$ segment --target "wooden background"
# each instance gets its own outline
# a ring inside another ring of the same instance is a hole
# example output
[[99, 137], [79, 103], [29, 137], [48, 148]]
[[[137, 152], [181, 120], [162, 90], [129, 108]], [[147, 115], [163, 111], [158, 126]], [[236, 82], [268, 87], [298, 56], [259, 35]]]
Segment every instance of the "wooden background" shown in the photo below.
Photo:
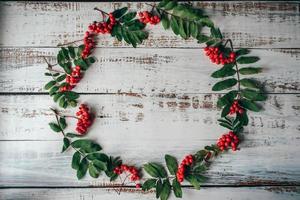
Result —
[[[179, 158], [190, 152], [194, 152], [215, 141], [225, 130], [216, 124], [221, 111], [216, 108], [217, 93], [211, 92], [211, 85], [216, 82], [209, 76], [216, 68], [203, 54], [202, 46], [191, 40], [183, 40], [158, 26], [149, 28], [150, 38], [135, 50], [106, 36], [99, 38], [99, 47], [96, 51], [97, 63], [92, 66], [76, 89], [81, 94], [81, 100], [90, 104], [97, 114], [96, 122], [89, 133], [89, 137], [98, 141], [110, 155], [120, 155], [127, 163], [140, 165], [148, 161], [163, 161], [163, 155], [167, 153], [175, 155]], [[102, 177], [98, 179], [85, 178], [79, 182], [70, 166], [71, 152], [60, 154], [62, 136], [49, 131], [47, 123], [55, 118], [48, 108], [56, 106], [42, 88], [48, 79], [43, 76], [46, 66], [42, 59], [43, 55], [53, 63], [58, 49], [57, 44], [82, 38], [88, 24], [94, 20], [99, 19], [99, 13], [92, 10], [96, 6], [107, 11], [123, 6], [128, 6], [134, 10], [149, 9], [144, 3], [131, 3], [27, 2], [0, 2], [0, 9], [0, 169], [0, 199], [65, 199], [70, 200], [115, 199], [119, 200], [140, 199], [154, 199], [154, 195], [125, 191], [119, 196], [112, 189], [104, 187], [108, 180]], [[246, 2], [195, 2], [194, 4], [204, 8], [228, 38], [233, 39], [235, 46], [252, 48], [252, 54], [261, 57], [258, 65], [264, 67], [264, 72], [257, 77], [265, 86], [270, 98], [263, 104], [264, 112], [250, 114], [250, 122], [245, 132], [245, 142], [241, 144], [241, 151], [225, 154], [214, 163], [208, 174], [211, 178], [198, 192], [188, 187], [184, 189], [184, 199], [192, 200], [229, 199], [239, 200], [254, 199], [300, 199], [300, 55], [300, 2]], [[71, 115], [75, 110], [67, 110]]]

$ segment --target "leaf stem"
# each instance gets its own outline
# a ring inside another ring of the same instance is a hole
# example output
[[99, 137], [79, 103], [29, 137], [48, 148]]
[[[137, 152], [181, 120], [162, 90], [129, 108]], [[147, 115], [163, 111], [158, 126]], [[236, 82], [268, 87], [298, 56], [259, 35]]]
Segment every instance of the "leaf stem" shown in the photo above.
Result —
[[58, 44], [57, 47], [61, 47], [72, 44], [82, 41], [84, 40], [82, 39], [78, 39], [80, 40], [77, 40], [65, 43], [62, 44]]
[[96, 7], [93, 9], [102, 13], [102, 15], [105, 14], [105, 15], [109, 15], [110, 14], [106, 12]]
[[[240, 81], [240, 77], [239, 70], [236, 60], [234, 63], [236, 71], [238, 83], [237, 88], [238, 86], [238, 92], [237, 99], [241, 98], [240, 97], [241, 90]], [[229, 42], [230, 46], [232, 52], [233, 50], [234, 52], [233, 43], [231, 39], [227, 39], [224, 45], [226, 48], [226, 46]]]

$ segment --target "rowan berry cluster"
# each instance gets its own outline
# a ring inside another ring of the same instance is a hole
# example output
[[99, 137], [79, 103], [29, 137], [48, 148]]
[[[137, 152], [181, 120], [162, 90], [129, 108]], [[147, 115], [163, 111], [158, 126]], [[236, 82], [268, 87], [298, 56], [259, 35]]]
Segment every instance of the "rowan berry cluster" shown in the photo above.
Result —
[[89, 109], [85, 104], [81, 104], [79, 107], [79, 111], [77, 112], [76, 113], [77, 118], [78, 118], [76, 130], [78, 133], [82, 134], [82, 135], [86, 133], [88, 128], [92, 125], [92, 121], [93, 119], [92, 115], [89, 111]]
[[221, 151], [227, 150], [227, 149], [231, 147], [233, 151], [236, 151], [237, 149], [238, 143], [239, 145], [239, 140], [237, 136], [233, 133], [235, 132], [230, 131], [229, 133], [225, 134], [223, 134], [221, 138], [218, 139], [217, 145]]
[[[132, 166], [130, 166], [122, 164], [123, 165], [119, 165], [121, 166], [115, 168], [114, 171], [115, 174], [120, 175], [124, 172], [128, 172], [130, 175], [130, 180], [133, 181], [138, 181], [140, 180], [140, 176], [138, 171], [136, 167]], [[137, 183], [136, 186], [136, 188], [140, 188], [141, 186], [141, 184]]]
[[176, 175], [178, 182], [183, 182], [184, 178], [185, 170], [186, 166], [189, 166], [193, 164], [194, 160], [193, 156], [191, 155], [187, 155], [183, 160], [180, 165], [176, 174]]
[[91, 53], [91, 50], [95, 47], [96, 43], [94, 37], [95, 35], [94, 34], [87, 31], [86, 30], [83, 41], [84, 43], [84, 50], [82, 52], [81, 56], [84, 58], [88, 57]]
[[206, 52], [206, 56], [208, 56], [212, 62], [218, 64], [222, 64], [222, 65], [231, 63], [235, 62], [236, 56], [237, 55], [233, 52], [230, 52], [228, 57], [227, 57], [221, 52], [219, 47], [205, 47], [204, 50]]
[[94, 22], [88, 26], [89, 31], [93, 33], [102, 34], [111, 33], [112, 30], [114, 25], [116, 24], [116, 20], [112, 13], [110, 13], [109, 16], [109, 21], [107, 22]]
[[139, 15], [140, 19], [139, 17], [140, 22], [145, 24], [149, 23], [153, 25], [155, 25], [159, 23], [160, 21], [160, 17], [156, 15], [152, 15], [151, 13], [147, 11], [142, 11], [144, 12], [139, 12]]
[[239, 105], [237, 100], [235, 100], [232, 105], [231, 105], [229, 114], [232, 115], [236, 113], [242, 114], [244, 111], [244, 109], [239, 106], [241, 105]]

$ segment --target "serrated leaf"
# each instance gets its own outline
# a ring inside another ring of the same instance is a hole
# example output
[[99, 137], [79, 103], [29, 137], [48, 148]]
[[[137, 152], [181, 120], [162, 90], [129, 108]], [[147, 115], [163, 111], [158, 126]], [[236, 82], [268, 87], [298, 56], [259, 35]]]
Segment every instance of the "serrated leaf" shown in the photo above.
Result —
[[106, 163], [106, 161], [107, 163], [109, 159], [107, 155], [103, 153], [95, 152], [97, 153], [91, 153], [86, 156], [87, 159], [90, 160], [98, 160]]
[[163, 182], [162, 189], [160, 195], [160, 199], [163, 200], [167, 200], [170, 195], [171, 190], [171, 186], [169, 180], [167, 179], [166, 178]]
[[182, 191], [180, 183], [178, 182], [176, 178], [174, 178], [172, 182], [172, 186], [174, 194], [177, 198], [182, 198]]
[[170, 10], [174, 8], [177, 4], [177, 1], [171, 1], [167, 3], [164, 7], [165, 10]]
[[148, 179], [143, 183], [142, 188], [143, 191], [147, 191], [155, 187], [156, 185], [157, 179]]
[[211, 27], [210, 30], [212, 37], [222, 39], [223, 37], [219, 28]]
[[48, 90], [56, 84], [56, 81], [52, 80], [53, 81], [48, 82], [44, 87], [45, 90]]
[[79, 137], [84, 137], [84, 135], [81, 135], [73, 133], [66, 133], [66, 137], [74, 138]]
[[65, 97], [63, 95], [59, 100], [59, 106], [63, 108], [64, 108], [67, 102], [66, 101]]
[[231, 79], [227, 79], [216, 83], [212, 88], [213, 91], [219, 91], [230, 88], [237, 84], [237, 80], [234, 78], [229, 78]]
[[77, 140], [71, 143], [71, 145], [75, 148], [80, 148], [80, 150], [85, 152], [87, 153], [91, 153], [96, 152], [102, 150], [102, 149], [100, 145], [95, 143], [91, 140], [85, 139], [79, 139], [81, 140]]
[[243, 48], [240, 49], [235, 52], [237, 57], [243, 55], [249, 54], [250, 52], [250, 50]]
[[73, 155], [72, 160], [72, 164], [71, 165], [73, 169], [77, 170], [79, 167], [81, 156], [81, 154], [80, 153], [76, 151]]
[[59, 125], [55, 123], [49, 123], [50, 128], [54, 131], [57, 132], [58, 132], [62, 131]]
[[197, 38], [198, 34], [198, 24], [194, 23], [196, 22], [191, 22], [189, 27], [190, 31], [190, 35], [191, 34], [193, 38]]
[[259, 87], [256, 81], [255, 80], [249, 79], [243, 78], [245, 79], [241, 79], [240, 82], [240, 84], [245, 87], [255, 89], [259, 89]]
[[243, 57], [239, 57], [237, 60], [238, 63], [241, 64], [249, 64], [257, 62], [259, 59], [258, 57], [250, 56], [252, 57], [248, 56], [250, 57], [241, 56]]
[[86, 57], [85, 62], [88, 64], [86, 65], [90, 65], [96, 62], [96, 61], [95, 57], [91, 56], [87, 58]]
[[241, 99], [239, 102], [240, 106], [242, 106], [242, 107], [255, 112], [259, 112], [261, 109], [258, 105], [253, 102], [246, 99]]
[[85, 61], [83, 58], [79, 58], [79, 59], [74, 60], [74, 64], [80, 66], [81, 69], [83, 70], [87, 70], [89, 66]]
[[220, 69], [214, 72], [211, 76], [211, 77], [216, 78], [222, 78], [230, 76], [233, 76], [236, 72], [237, 71], [231, 68], [235, 65], [231, 64], [226, 64], [228, 65], [223, 65], [225, 66]]
[[221, 116], [222, 117], [224, 117], [228, 115], [229, 114], [231, 105], [227, 105], [222, 109]]
[[177, 35], [179, 34], [179, 25], [176, 17], [172, 16], [171, 15], [170, 24], [171, 28], [173, 32]]
[[63, 152], [68, 149], [68, 148], [70, 145], [70, 140], [68, 138], [64, 137], [63, 140], [63, 145], [62, 152]]
[[195, 189], [199, 190], [200, 188], [200, 183], [194, 175], [189, 174], [189, 176], [188, 174], [185, 178]]
[[52, 74], [47, 72], [43, 74], [46, 76], [52, 76]]
[[59, 123], [61, 128], [64, 129], [68, 126], [67, 125], [65, 118], [61, 117], [60, 116]]
[[95, 167], [96, 167], [98, 171], [106, 171], [107, 169], [107, 164], [106, 163], [99, 160], [93, 160], [93, 163]]
[[74, 59], [76, 56], [75, 52], [75, 48], [71, 46], [66, 47], [68, 48], [68, 50], [70, 57]]
[[267, 96], [263, 94], [258, 91], [249, 89], [244, 89], [241, 91], [241, 95], [246, 98], [253, 101], [265, 101], [267, 98]]
[[64, 79], [65, 81], [66, 75], [67, 74], [64, 74], [62, 75], [58, 77], [57, 77], [56, 81], [59, 82], [63, 81]]
[[118, 9], [114, 11], [112, 12], [114, 13], [112, 13], [115, 18], [118, 19], [121, 17], [127, 12], [128, 8], [127, 7], [123, 7], [123, 8]]
[[77, 177], [78, 179], [82, 179], [86, 174], [88, 167], [89, 164], [86, 158], [83, 158], [81, 161], [77, 170]]
[[198, 40], [198, 43], [204, 43], [210, 40], [211, 38], [205, 35], [203, 35], [199, 34], [196, 39]]
[[137, 13], [135, 12], [128, 12], [128, 13], [124, 15], [120, 18], [120, 22], [128, 22], [135, 18], [135, 17]]
[[158, 178], [159, 177], [164, 178], [168, 175], [167, 174], [163, 166], [160, 165], [155, 163], [148, 163], [144, 165], [144, 169], [150, 176]]
[[75, 100], [79, 98], [79, 94], [73, 91], [67, 91], [63, 92], [64, 96], [69, 100]]
[[95, 167], [93, 163], [90, 163], [88, 169], [89, 169], [89, 173], [91, 177], [96, 178], [98, 178], [100, 174], [96, 167]]
[[234, 102], [233, 101], [237, 95], [238, 93], [238, 91], [234, 90], [233, 90], [229, 92], [224, 95], [218, 99], [217, 104], [218, 107], [220, 108], [224, 106], [225, 105], [230, 105]]
[[178, 165], [177, 160], [176, 158], [170, 155], [166, 154], [165, 157], [166, 164], [169, 171], [171, 175], [175, 175], [178, 169]]
[[249, 121], [246, 109], [242, 114], [237, 114], [238, 121], [239, 121], [243, 124], [241, 125], [247, 126]]
[[178, 21], [179, 28], [179, 32], [180, 36], [184, 39], [187, 39], [188, 38], [186, 30], [184, 21], [180, 18], [179, 17], [177, 21]]
[[56, 93], [59, 89], [59, 87], [58, 86], [54, 86], [50, 89], [49, 94], [51, 96], [53, 96], [55, 93], [56, 95]]
[[163, 26], [165, 30], [169, 29], [170, 25], [170, 21], [167, 15], [163, 13], [161, 16], [161, 21]]
[[54, 94], [53, 98], [54, 102], [57, 102], [59, 98], [64, 94], [60, 92], [56, 92], [58, 93]]
[[162, 185], [163, 187], [161, 180], [162, 179], [158, 179], [156, 183], [156, 198], [159, 198], [162, 190]]
[[214, 23], [207, 17], [203, 18], [201, 18], [200, 21], [202, 24], [208, 27], [213, 27], [214, 25]]
[[239, 69], [239, 73], [243, 75], [257, 74], [258, 73], [262, 72], [262, 68], [247, 67]]

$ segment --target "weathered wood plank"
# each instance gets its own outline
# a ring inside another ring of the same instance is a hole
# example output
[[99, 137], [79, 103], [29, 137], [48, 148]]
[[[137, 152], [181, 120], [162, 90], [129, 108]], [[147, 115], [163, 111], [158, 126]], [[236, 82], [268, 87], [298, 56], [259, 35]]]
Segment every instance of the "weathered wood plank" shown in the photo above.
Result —
[[[212, 143], [226, 130], [216, 125], [219, 112], [215, 107], [217, 95], [188, 95], [184, 97], [169, 98], [165, 97], [146, 97], [107, 95], [83, 95], [82, 100], [89, 103], [97, 113], [97, 119], [89, 133], [89, 138], [95, 139], [103, 146], [105, 151], [113, 155], [121, 155], [130, 164], [136, 164], [140, 165], [148, 161], [162, 161], [163, 155], [167, 153], [175, 155], [179, 158], [188, 153], [194, 152], [208, 144]], [[98, 184], [108, 180], [101, 178], [96, 182], [89, 178], [77, 182], [73, 171], [70, 167], [71, 153], [60, 154], [62, 142], [60, 136], [50, 131], [46, 124], [54, 118], [46, 108], [53, 104], [47, 96], [19, 96], [0, 96], [1, 113], [0, 118], [1, 140], [20, 140], [18, 141], [0, 141], [0, 186], [86, 186]], [[299, 184], [300, 176], [299, 166], [300, 160], [298, 154], [300, 150], [299, 141], [299, 95], [270, 95], [270, 99], [264, 105], [265, 111], [257, 114], [251, 113], [250, 124], [245, 133], [245, 140], [241, 145], [241, 151], [225, 155], [216, 161], [209, 173], [210, 179], [208, 184], [258, 185], [263, 184]]]
[[[214, 65], [210, 63], [209, 59], [205, 56], [202, 50], [196, 49], [143, 49], [113, 48], [105, 49], [99, 48], [95, 51], [95, 55], [98, 60], [87, 72], [85, 77], [76, 88], [76, 91], [87, 93], [108, 93], [129, 92], [149, 94], [150, 93], [204, 93], [211, 92], [211, 86], [218, 81], [210, 77], [210, 74], [218, 68]], [[2, 48], [0, 51], [0, 92], [43, 92], [42, 87], [50, 78], [44, 76], [46, 65], [42, 57], [43, 56], [47, 57], [52, 63], [56, 63], [55, 56], [57, 52], [57, 48]], [[295, 93], [300, 91], [300, 70], [299, 66], [300, 50], [253, 50], [251, 55], [258, 55], [262, 60], [252, 66], [263, 66], [264, 72], [256, 76], [265, 86], [267, 92]]]
[[[87, 102], [93, 109], [97, 117], [89, 134], [91, 137], [99, 139], [99, 135], [104, 144], [119, 139], [129, 137], [128, 142], [131, 145], [142, 143], [150, 143], [155, 138], [160, 138], [165, 141], [170, 139], [179, 141], [182, 139], [188, 144], [201, 140], [216, 140], [225, 129], [217, 125], [217, 120], [220, 116], [220, 111], [216, 107], [218, 95], [204, 94], [186, 94], [184, 95], [141, 97], [137, 96], [115, 95], [82, 95], [80, 101]], [[52, 133], [47, 124], [54, 119], [53, 114], [48, 107], [56, 107], [55, 103], [46, 95], [9, 95], [7, 96], [0, 96], [0, 140], [56, 140], [61, 139], [60, 135]], [[290, 95], [269, 95], [269, 99], [262, 105], [265, 110], [259, 113], [251, 112], [249, 125], [246, 130], [246, 134], [247, 140], [251, 139], [256, 141], [256, 143], [251, 143], [252, 147], [264, 145], [266, 141], [271, 147], [277, 143], [297, 142], [300, 129], [299, 119], [300, 113], [300, 95], [288, 94]], [[68, 109], [65, 114], [70, 115], [74, 115], [76, 109]], [[75, 120], [69, 119], [70, 125], [70, 130], [74, 129]], [[185, 131], [189, 129], [187, 138], [182, 138]], [[156, 141], [159, 143], [163, 141]]]
[[[114, 191], [106, 189], [92, 188], [83, 189], [77, 188], [79, 189], [4, 189], [0, 190], [0, 195], [3, 199], [10, 200], [41, 200], [39, 199], [48, 200], [62, 199], [67, 200], [84, 200], [105, 199], [128, 200], [154, 199], [153, 193], [146, 194], [142, 194], [136, 191], [124, 191], [121, 195], [117, 195]], [[253, 187], [251, 188], [203, 188], [199, 191], [190, 189], [183, 189], [183, 199], [194, 200], [202, 199], [203, 200], [219, 199], [230, 200], [251, 200], [262, 199], [283, 200], [281, 199], [290, 200], [296, 200], [300, 198], [300, 187]], [[174, 200], [176, 199], [173, 195], [169, 200]]]
[[[56, 46], [58, 43], [80, 39], [89, 23], [95, 20], [99, 20], [99, 14], [92, 9], [97, 6], [109, 12], [115, 8], [127, 6], [134, 10], [150, 9], [145, 3], [98, 3], [92, 2], [88, 3], [72, 2], [6, 2], [0, 4], [0, 21], [2, 32], [0, 39], [0, 46]], [[198, 6], [204, 8], [221, 29], [226, 37], [234, 40], [237, 46], [265, 48], [273, 47], [298, 48], [300, 43], [299, 4], [296, 2], [255, 2], [251, 1], [245, 2], [240, 2], [199, 2], [193, 3]], [[167, 32], [160, 27], [150, 27], [150, 38], [141, 46], [148, 47], [199, 47], [199, 44], [192, 40], [185, 41], [175, 36], [171, 32]], [[107, 35], [99, 40], [99, 46], [128, 46], [111, 39]]]

